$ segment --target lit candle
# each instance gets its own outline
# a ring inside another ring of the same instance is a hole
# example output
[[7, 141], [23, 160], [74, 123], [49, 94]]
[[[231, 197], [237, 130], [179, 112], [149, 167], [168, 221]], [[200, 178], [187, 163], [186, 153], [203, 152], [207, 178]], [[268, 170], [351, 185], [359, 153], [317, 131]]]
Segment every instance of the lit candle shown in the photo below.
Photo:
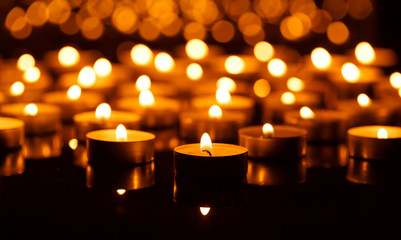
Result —
[[21, 120], [13, 118], [0, 117], [0, 148], [4, 151], [8, 151], [16, 149], [22, 147], [24, 140], [24, 122]]
[[357, 61], [361, 63], [361, 64], [377, 66], [382, 67], [389, 67], [393, 66], [397, 63], [398, 59], [397, 60], [397, 55], [394, 50], [386, 48], [376, 48], [378, 47], [373, 48], [368, 42], [361, 42], [356, 45], [354, 51], [349, 51], [349, 55], [353, 54]]
[[71, 46], [65, 46], [61, 48], [62, 49], [47, 52], [44, 57], [46, 65], [53, 69], [58, 73], [61, 73], [71, 71], [76, 71], [83, 67], [83, 66], [88, 65], [96, 59], [97, 55], [96, 51], [85, 51], [79, 50]]
[[401, 127], [390, 126], [372, 125], [370, 126], [362, 126], [349, 129], [347, 133], [348, 140], [347, 142], [349, 154], [350, 157], [357, 159], [384, 160], [396, 160], [401, 158], [401, 154], [400, 150], [401, 146]]
[[201, 143], [197, 143], [182, 145], [174, 148], [174, 174], [175, 178], [174, 197], [174, 201], [178, 203], [182, 202], [197, 205], [204, 204], [204, 206], [233, 204], [235, 202], [242, 202], [244, 186], [246, 182], [247, 162], [247, 149], [243, 147], [235, 145], [219, 143], [212, 143], [207, 133], [201, 137]]
[[154, 143], [155, 135], [151, 133], [134, 130], [128, 130], [121, 124], [115, 129], [105, 129], [92, 131], [86, 134], [87, 140], [86, 139], [88, 162], [93, 165], [100, 164], [139, 164], [149, 162], [154, 160]]

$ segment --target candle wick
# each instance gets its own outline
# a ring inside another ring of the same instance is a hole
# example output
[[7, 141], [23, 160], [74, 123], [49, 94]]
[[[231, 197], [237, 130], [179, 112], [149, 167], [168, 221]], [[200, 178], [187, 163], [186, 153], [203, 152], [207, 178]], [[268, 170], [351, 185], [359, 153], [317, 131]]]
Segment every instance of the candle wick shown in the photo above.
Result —
[[202, 150], [202, 152], [207, 152], [211, 158], [211, 156], [212, 156], [210, 151], [208, 150]]

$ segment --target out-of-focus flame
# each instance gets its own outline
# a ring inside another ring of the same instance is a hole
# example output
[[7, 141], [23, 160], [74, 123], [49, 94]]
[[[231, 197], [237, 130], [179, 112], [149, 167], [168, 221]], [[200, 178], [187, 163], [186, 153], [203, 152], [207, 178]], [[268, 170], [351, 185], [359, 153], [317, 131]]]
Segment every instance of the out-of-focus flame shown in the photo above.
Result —
[[273, 58], [275, 59], [270, 60], [268, 64], [267, 63], [267, 68], [270, 74], [275, 77], [281, 77], [285, 75], [287, 71], [287, 67], [286, 63], [282, 60], [277, 58]]
[[175, 64], [174, 60], [168, 53], [164, 52], [160, 52], [155, 56], [154, 63], [155, 67], [159, 72], [163, 72], [164, 73], [172, 71], [175, 66]]
[[87, 87], [93, 86], [96, 80], [96, 74], [93, 68], [89, 66], [86, 66], [80, 70], [78, 77], [78, 82], [80, 86]]
[[67, 92], [67, 97], [71, 100], [76, 100], [80, 98], [82, 90], [81, 89], [78, 85], [74, 85], [70, 87]]
[[151, 81], [149, 77], [150, 76], [144, 75], [140, 75], [142, 76], [139, 76], [137, 80], [135, 85], [137, 90], [140, 91], [142, 91], [149, 90], [151, 86]]
[[96, 109], [95, 113], [95, 117], [98, 119], [109, 119], [111, 115], [111, 108], [109, 104], [105, 103], [100, 103]]
[[253, 50], [254, 54], [254, 55], [258, 60], [262, 62], [266, 62], [270, 60], [273, 56], [274, 54], [274, 50], [273, 46], [269, 43], [265, 41], [261, 41], [261, 42], [256, 43]]
[[195, 81], [201, 79], [203, 75], [203, 70], [201, 66], [199, 64], [195, 63], [192, 63], [188, 65], [186, 69], [186, 73], [188, 78]]
[[228, 77], [222, 77], [217, 80], [217, 88], [224, 88], [228, 90], [231, 93], [235, 92], [237, 87], [235, 81], [232, 79]]
[[209, 154], [211, 156], [213, 152], [212, 143], [210, 137], [207, 133], [204, 133], [201, 138], [200, 143], [200, 150], [202, 153], [205, 152]]
[[341, 68], [341, 72], [343, 77], [347, 82], [354, 83], [358, 81], [360, 77], [360, 72], [359, 68], [355, 65], [351, 63], [348, 62], [348, 63], [343, 64]]
[[25, 85], [21, 82], [19, 81], [17, 81], [11, 85], [10, 90], [10, 94], [13, 96], [20, 96], [24, 93], [25, 89]]
[[274, 129], [272, 125], [268, 123], [265, 123], [262, 128], [263, 136], [265, 138], [269, 138], [274, 137]]
[[73, 66], [79, 62], [80, 56], [78, 50], [73, 47], [69, 46], [64, 46], [66, 47], [61, 48], [58, 54], [58, 58], [59, 62], [62, 66], [67, 67]]
[[25, 71], [30, 68], [35, 66], [35, 60], [33, 56], [29, 54], [24, 54], [20, 56], [17, 62], [17, 66], [21, 71]]
[[41, 75], [39, 68], [35, 67], [29, 67], [24, 73], [23, 77], [26, 82], [33, 83], [38, 81]]
[[123, 195], [127, 192], [126, 191], [125, 189], [117, 189], [116, 191], [118, 195], [122, 196]]
[[127, 139], [127, 131], [123, 124], [119, 124], [116, 129], [116, 137], [117, 141], [126, 141]]
[[207, 44], [201, 40], [197, 39], [192, 39], [188, 41], [185, 47], [185, 50], [188, 57], [194, 60], [199, 60], [205, 58], [207, 55], [209, 50]]
[[153, 95], [151, 91], [149, 90], [144, 90], [143, 92], [142, 90], [139, 96], [139, 102], [141, 106], [146, 107], [153, 106], [155, 104], [155, 100]]
[[217, 105], [212, 105], [209, 109], [208, 114], [210, 119], [211, 118], [216, 119], [220, 119], [222, 116], [222, 109]]
[[245, 68], [245, 63], [243, 59], [241, 57], [237, 56], [229, 56], [225, 61], [225, 68], [228, 73], [234, 74], [238, 74], [243, 72]]
[[325, 70], [329, 68], [332, 62], [332, 59], [330, 53], [325, 49], [321, 47], [316, 47], [311, 53], [311, 59], [313, 64], [316, 68], [321, 70]]
[[290, 105], [295, 103], [296, 99], [295, 95], [293, 93], [289, 92], [286, 92], [281, 95], [281, 102], [286, 105]]
[[373, 47], [367, 42], [359, 42], [355, 48], [355, 55], [358, 61], [363, 64], [368, 64], [372, 63], [375, 59], [376, 55]]
[[315, 119], [315, 114], [309, 107], [303, 106], [300, 110], [300, 114], [301, 118], [306, 120], [309, 119]]
[[259, 79], [254, 83], [253, 88], [254, 92], [257, 97], [263, 98], [268, 96], [271, 90], [271, 87], [269, 82], [265, 79]]
[[366, 94], [362, 93], [360, 94], [359, 94], [357, 98], [357, 103], [358, 101], [359, 106], [364, 107], [369, 107], [371, 104], [371, 100]]
[[25, 115], [30, 116], [36, 116], [38, 112], [38, 108], [36, 104], [32, 103], [30, 103], [25, 106], [23, 111]]
[[209, 212], [210, 211], [210, 207], [200, 207], [200, 211], [203, 216], [206, 216]]
[[389, 79], [391, 86], [396, 89], [400, 89], [401, 87], [401, 74], [398, 72], [394, 72], [390, 75]]
[[301, 79], [294, 77], [292, 77], [288, 79], [287, 84], [288, 89], [295, 92], [299, 92], [303, 90], [304, 88], [304, 83]]
[[380, 139], [386, 139], [388, 138], [388, 134], [386, 130], [384, 128], [380, 128], [377, 133], [377, 138]]
[[231, 101], [231, 96], [228, 90], [224, 88], [218, 88], [216, 92], [216, 99], [218, 103], [223, 105], [225, 104], [229, 104]]
[[76, 150], [78, 146], [78, 140], [75, 138], [71, 139], [70, 139], [68, 143], [69, 147], [73, 150]]
[[153, 59], [153, 53], [150, 48], [143, 44], [136, 44], [131, 50], [130, 54], [131, 58], [132, 61], [137, 65], [141, 66], [145, 66], [150, 65]]
[[109, 60], [105, 58], [99, 58], [94, 64], [93, 68], [96, 74], [97, 75], [103, 77], [110, 75], [112, 71], [112, 66]]

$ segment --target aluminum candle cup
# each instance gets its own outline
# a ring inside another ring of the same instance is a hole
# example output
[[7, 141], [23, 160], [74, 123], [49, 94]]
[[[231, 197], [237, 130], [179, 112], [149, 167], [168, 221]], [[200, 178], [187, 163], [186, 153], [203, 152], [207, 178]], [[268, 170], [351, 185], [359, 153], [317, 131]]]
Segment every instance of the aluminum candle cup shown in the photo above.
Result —
[[154, 157], [154, 143], [155, 135], [151, 133], [134, 130], [126, 130], [126, 140], [121, 140], [116, 137], [116, 129], [106, 129], [104, 130], [98, 130], [87, 133], [86, 137], [87, 153], [89, 163], [93, 165], [100, 164], [140, 164], [153, 161]]
[[296, 160], [306, 156], [306, 138], [307, 132], [303, 129], [295, 127], [282, 125], [273, 125], [274, 133], [273, 137], [263, 137], [262, 126], [252, 126], [239, 129], [239, 145], [240, 145], [248, 149], [248, 154], [250, 158], [259, 159], [264, 161], [284, 159], [285, 160]]
[[10, 118], [0, 117], [0, 149], [7, 151], [16, 150], [14, 149], [22, 147], [24, 140], [24, 122], [21, 120], [13, 118]]
[[397, 160], [401, 158], [401, 127], [387, 126], [383, 126], [378, 125], [374, 126], [364, 126], [352, 128], [348, 130], [348, 137], [347, 141], [349, 156], [358, 159], [383, 160]]
[[201, 204], [216, 206], [221, 206], [234, 205], [242, 203], [244, 199], [244, 192], [246, 184], [247, 162], [247, 149], [243, 147], [235, 145], [218, 143], [214, 143], [211, 155], [200, 151], [200, 143], [182, 145], [174, 148], [174, 174], [175, 178], [174, 195], [174, 202], [198, 206]]
[[3, 176], [8, 176], [17, 175], [23, 173], [25, 169], [25, 161], [21, 149], [17, 149], [13, 151], [0, 154], [0, 177]]

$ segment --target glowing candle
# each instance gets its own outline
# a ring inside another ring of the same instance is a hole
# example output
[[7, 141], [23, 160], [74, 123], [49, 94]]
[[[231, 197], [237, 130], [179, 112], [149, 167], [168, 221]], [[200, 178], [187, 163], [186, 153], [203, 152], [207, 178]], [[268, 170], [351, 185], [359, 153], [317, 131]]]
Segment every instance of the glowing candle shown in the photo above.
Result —
[[18, 148], [22, 147], [24, 140], [24, 122], [21, 120], [13, 118], [0, 117], [0, 148], [4, 151], [9, 151]]

